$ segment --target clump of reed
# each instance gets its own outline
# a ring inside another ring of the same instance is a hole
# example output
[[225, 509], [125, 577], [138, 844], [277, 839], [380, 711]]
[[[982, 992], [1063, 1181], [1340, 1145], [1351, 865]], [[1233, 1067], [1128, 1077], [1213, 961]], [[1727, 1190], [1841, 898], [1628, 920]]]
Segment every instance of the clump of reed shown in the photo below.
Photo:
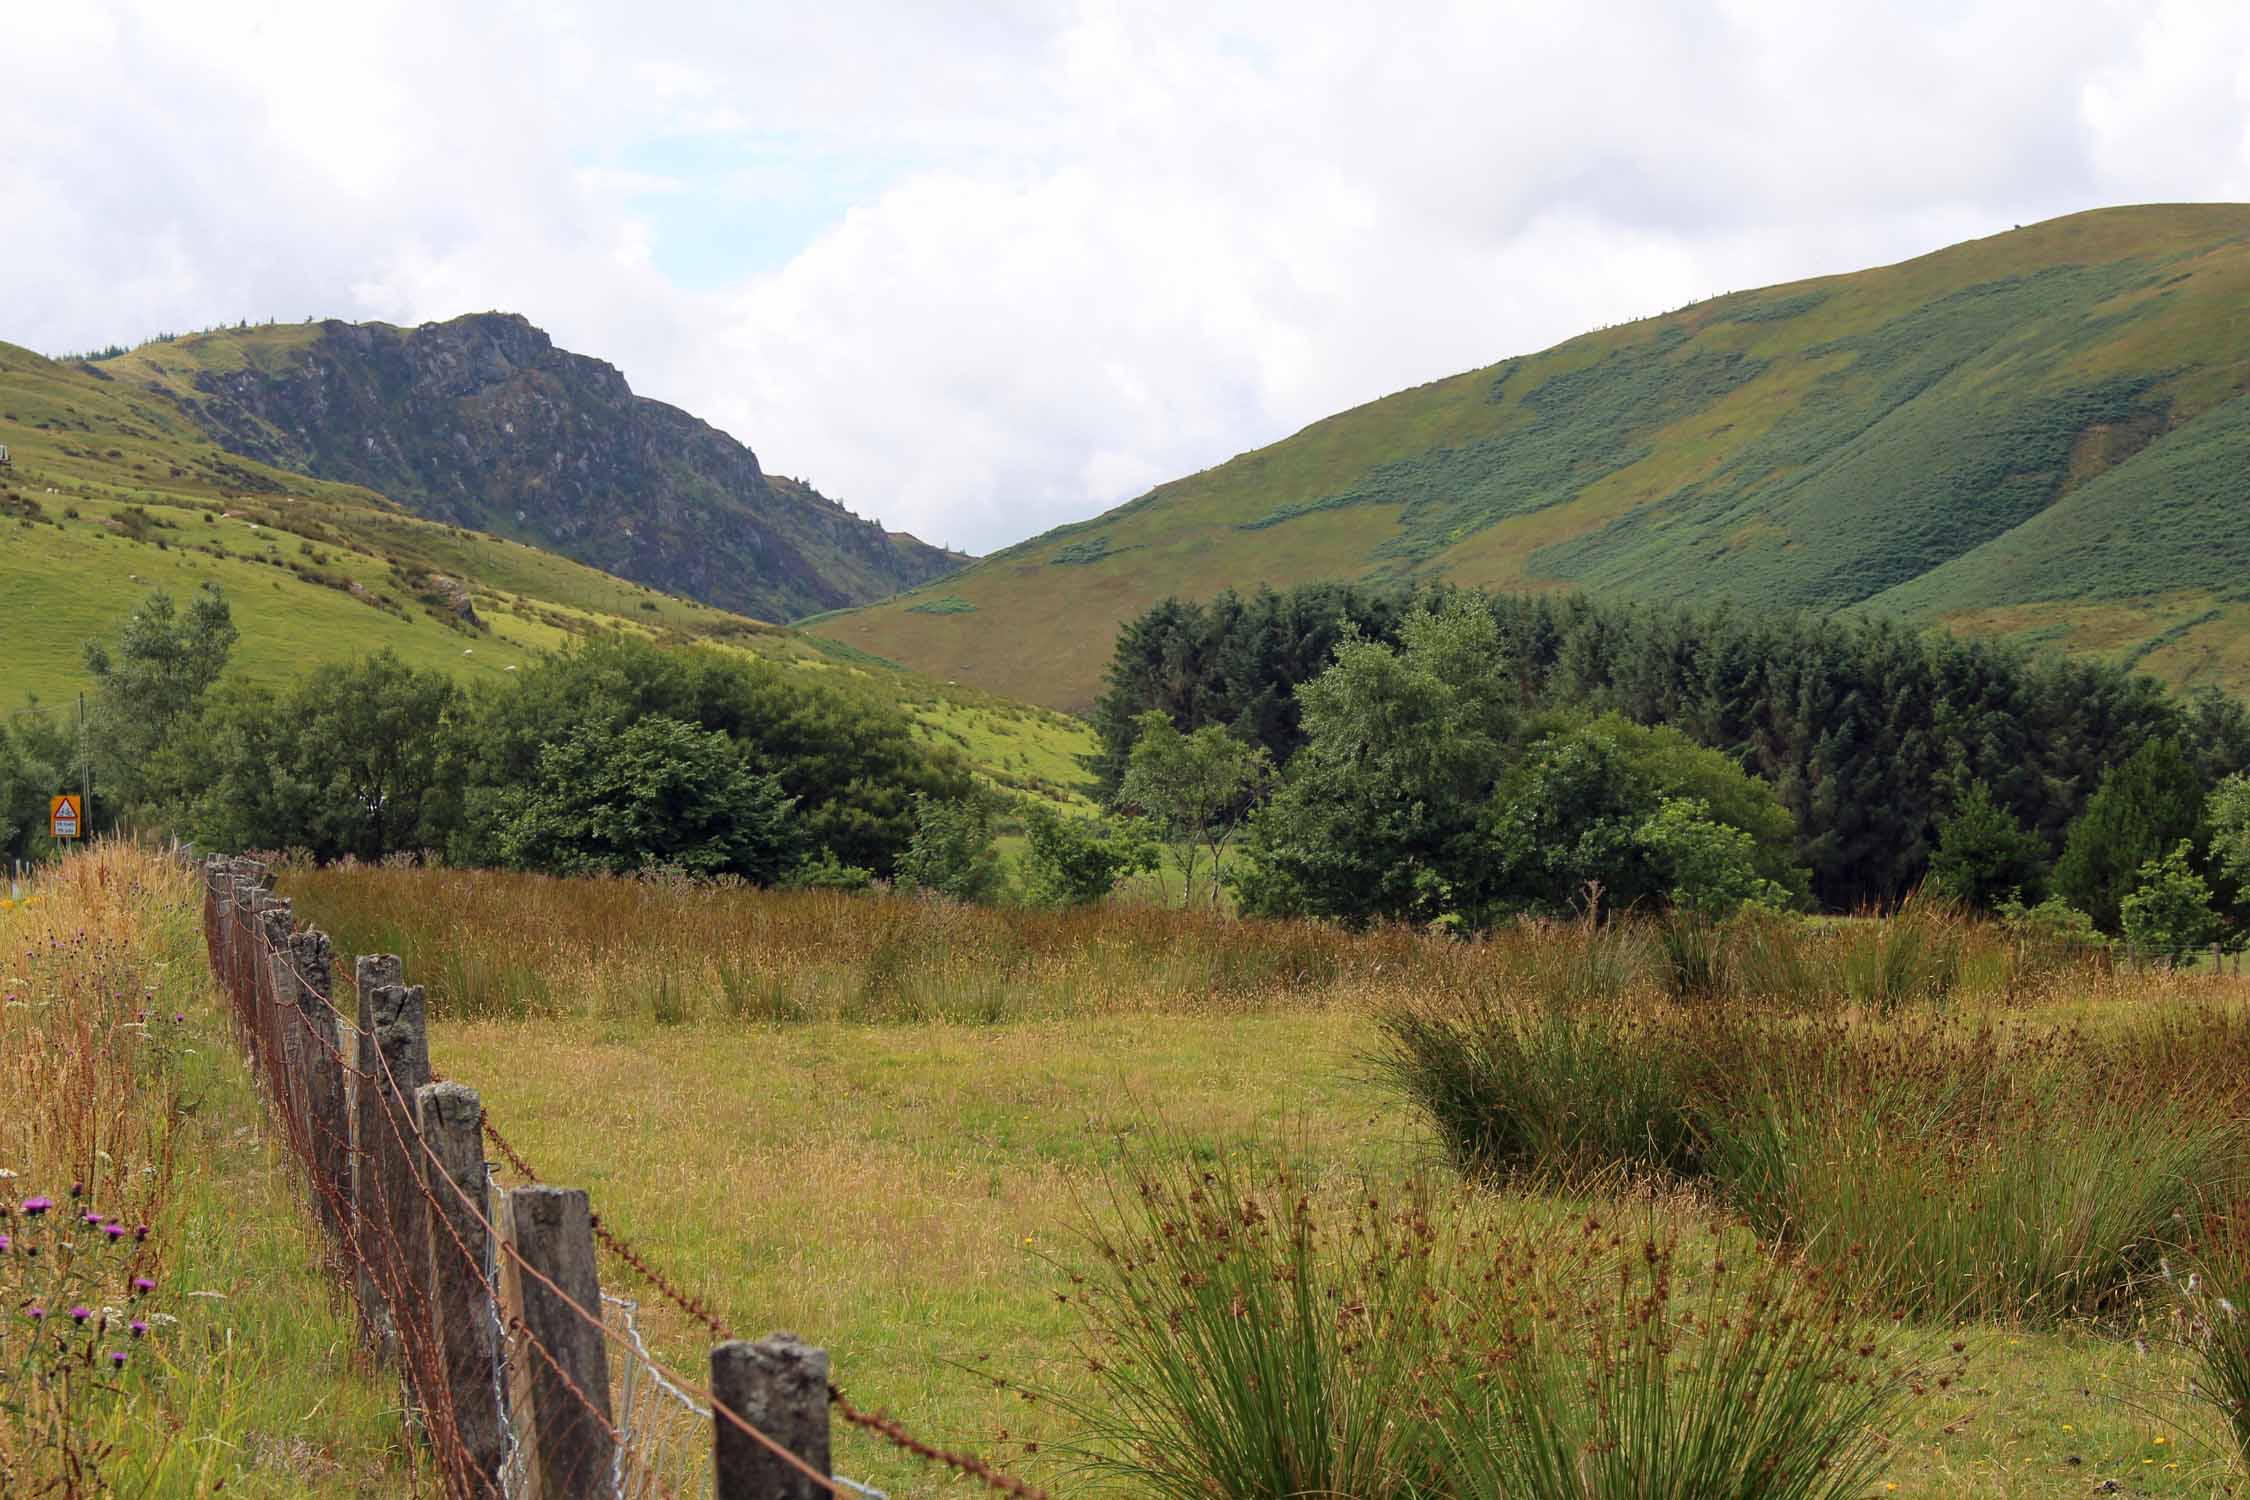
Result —
[[1578, 1218], [1550, 1205], [1443, 1202], [1425, 1188], [1394, 1196], [1323, 1192], [1224, 1162], [1141, 1165], [1113, 1184], [1113, 1209], [1089, 1230], [1095, 1261], [1074, 1277], [1092, 1393], [1060, 1398], [1085, 1432], [1073, 1455], [1086, 1474], [1161, 1496], [1547, 1497], [1752, 1495], [1809, 1500], [1860, 1494], [1920, 1372], [1823, 1285], [1756, 1255], [1730, 1258], [1651, 1212]]
[[1488, 996], [1407, 1002], [1384, 1012], [1376, 1071], [1427, 1119], [1457, 1166], [1481, 1178], [1582, 1184], [1611, 1175], [1692, 1183], [1774, 1242], [1823, 1265], [1863, 1256], [1879, 1277], [1866, 1294], [1891, 1309], [1937, 1319], [1968, 1316], [2033, 1326], [2125, 1311], [2189, 1221], [2199, 1194], [2240, 1177], [2250, 1028], [2226, 1011], [2134, 1014], [2099, 1028], [1971, 1021], [1936, 1013], [1780, 1017], [1663, 1002], [1563, 1008], [1547, 1000]]
[[2219, 1414], [2239, 1458], [2250, 1465], [2250, 1198], [2237, 1197], [2229, 1207], [2210, 1213], [2202, 1222], [2197, 1251], [2176, 1270], [2169, 1262], [2162, 1269], [2175, 1299], [2174, 1313], [2182, 1340], [2195, 1359], [2190, 1394]]

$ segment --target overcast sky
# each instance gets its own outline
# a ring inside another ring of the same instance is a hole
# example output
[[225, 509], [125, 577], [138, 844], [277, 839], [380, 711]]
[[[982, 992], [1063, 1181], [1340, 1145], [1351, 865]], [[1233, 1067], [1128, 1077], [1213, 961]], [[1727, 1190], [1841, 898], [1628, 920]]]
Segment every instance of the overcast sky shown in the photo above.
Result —
[[351, 4], [74, 1], [0, 9], [0, 338], [54, 353], [227, 320], [329, 316], [410, 323], [501, 307], [751, 443], [765, 464], [930, 540], [985, 551], [1107, 506], [1385, 392], [1714, 293], [1894, 260], [2014, 224], [2110, 203], [2250, 198], [2250, 5], [2241, 0], [1951, 0], [1926, 6], [1774, 0], [1645, 3], [979, 3], [359, 0]]

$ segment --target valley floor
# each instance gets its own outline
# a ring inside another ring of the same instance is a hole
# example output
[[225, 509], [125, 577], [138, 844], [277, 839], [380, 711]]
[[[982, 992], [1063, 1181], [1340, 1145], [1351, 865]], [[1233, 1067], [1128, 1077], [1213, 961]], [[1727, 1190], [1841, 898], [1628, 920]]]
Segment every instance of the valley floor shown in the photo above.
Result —
[[[438, 1027], [432, 1049], [440, 1071], [476, 1081], [515, 1143], [551, 1180], [584, 1182], [618, 1225], [749, 1337], [785, 1327], [825, 1344], [854, 1400], [898, 1414], [920, 1433], [987, 1454], [1056, 1494], [1086, 1493], [1054, 1455], [1070, 1424], [997, 1382], [1082, 1391], [1069, 1272], [1090, 1258], [1074, 1227], [1103, 1212], [1109, 1174], [1134, 1153], [1176, 1150], [1274, 1158], [1336, 1192], [1360, 1177], [1387, 1185], [1419, 1170], [1443, 1173], [1434, 1139], [1364, 1073], [1375, 1030], [1360, 1014], [1332, 1007], [1224, 1016], [1104, 1017], [991, 1026], [598, 1022], [476, 1023]], [[1920, 1400], [1875, 1493], [1905, 1497], [2040, 1497], [2083, 1492], [2110, 1476], [2142, 1495], [2211, 1496], [2229, 1474], [2221, 1431], [2183, 1398], [2188, 1368], [2153, 1328], [2145, 1341], [2093, 1332], [2035, 1333], [1973, 1328], [1967, 1384]], [[902, 1497], [962, 1489], [861, 1433], [838, 1430], [837, 1470]], [[701, 1355], [699, 1332], [675, 1318], [662, 1336], [683, 1363]]]

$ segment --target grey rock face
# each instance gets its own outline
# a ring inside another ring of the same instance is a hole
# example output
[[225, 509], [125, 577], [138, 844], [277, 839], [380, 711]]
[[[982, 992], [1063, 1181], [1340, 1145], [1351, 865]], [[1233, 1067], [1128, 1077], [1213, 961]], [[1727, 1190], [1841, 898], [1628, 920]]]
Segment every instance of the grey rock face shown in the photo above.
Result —
[[765, 619], [780, 620], [877, 599], [951, 571], [963, 560], [912, 538], [899, 538], [801, 485], [768, 480], [751, 449], [679, 408], [637, 396], [610, 364], [556, 348], [547, 335], [520, 316], [493, 312], [407, 330], [383, 324], [324, 323], [312, 346], [283, 367], [202, 374], [188, 412], [216, 443], [242, 455], [323, 478], [361, 484], [430, 519], [516, 536], [630, 579]]

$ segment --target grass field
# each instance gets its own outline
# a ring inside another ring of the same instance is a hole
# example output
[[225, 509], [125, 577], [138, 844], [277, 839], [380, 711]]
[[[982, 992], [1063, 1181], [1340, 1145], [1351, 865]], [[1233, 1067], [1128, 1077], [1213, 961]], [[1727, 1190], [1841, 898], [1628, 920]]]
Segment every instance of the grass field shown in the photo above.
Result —
[[[478, 1086], [494, 1116], [547, 1180], [587, 1185], [605, 1218], [745, 1334], [787, 1327], [827, 1345], [854, 1400], [890, 1410], [923, 1435], [987, 1452], [1060, 1493], [1134, 1493], [1079, 1480], [1057, 1451], [1084, 1433], [1060, 1407], [1094, 1395], [1073, 1275], [1101, 1275], [1081, 1231], [1118, 1225], [1111, 1198], [1163, 1160], [1284, 1167], [1320, 1204], [1428, 1185], [1461, 1221], [1548, 1224], [1567, 1211], [1665, 1223], [1704, 1255], [1747, 1249], [1743, 1217], [1705, 1186], [1627, 1186], [1613, 1176], [1571, 1186], [1451, 1186], [1454, 1142], [1381, 1075], [1398, 1009], [1449, 996], [1504, 1004], [1590, 985], [1637, 1016], [1671, 1014], [1655, 994], [1662, 950], [1645, 934], [1611, 952], [1575, 929], [1540, 929], [1484, 946], [1128, 908], [1052, 917], [810, 893], [785, 895], [389, 869], [284, 873], [283, 887], [348, 950], [397, 950], [431, 993], [438, 1070]], [[2128, 1494], [2209, 1496], [2240, 1482], [2222, 1422], [2187, 1395], [2194, 1368], [2163, 1286], [2132, 1279], [2127, 1297], [2077, 1311], [1913, 1318], [1899, 1337], [1915, 1352], [1965, 1342], [1966, 1376], [1918, 1393], [1889, 1437], [1870, 1495], [2026, 1497], [2085, 1492], [2114, 1477]], [[2236, 1037], [2247, 992], [2232, 979], [2120, 973], [1971, 928], [1831, 923], [1794, 940], [1788, 1006], [1747, 949], [1735, 961], [1737, 998], [1785, 1038], [1839, 1023], [1863, 1038], [1947, 1037], [1992, 1021], [2037, 1055], [2173, 1035]], [[841, 1434], [838, 1470], [903, 1496], [954, 1492], [952, 1484], [858, 1433]], [[692, 1363], [703, 1339], [615, 1263], [604, 1271], [642, 1302], [664, 1353]], [[2210, 1067], [2229, 1075], [2237, 1041], [2217, 1041]], [[2203, 1074], [2170, 1052], [2156, 1076]]]

